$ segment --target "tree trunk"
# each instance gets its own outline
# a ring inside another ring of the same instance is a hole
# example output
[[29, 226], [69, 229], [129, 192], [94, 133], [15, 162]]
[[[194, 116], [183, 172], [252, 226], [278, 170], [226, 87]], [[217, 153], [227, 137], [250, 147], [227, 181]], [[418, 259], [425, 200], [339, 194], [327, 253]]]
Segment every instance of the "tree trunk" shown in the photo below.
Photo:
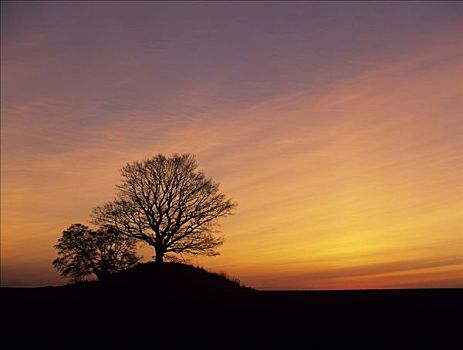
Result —
[[160, 247], [155, 247], [155, 262], [159, 264], [163, 263], [164, 251], [164, 249]]
[[95, 269], [93, 269], [94, 274], [96, 275], [99, 281], [103, 281], [109, 277], [109, 273], [106, 272], [101, 270]]

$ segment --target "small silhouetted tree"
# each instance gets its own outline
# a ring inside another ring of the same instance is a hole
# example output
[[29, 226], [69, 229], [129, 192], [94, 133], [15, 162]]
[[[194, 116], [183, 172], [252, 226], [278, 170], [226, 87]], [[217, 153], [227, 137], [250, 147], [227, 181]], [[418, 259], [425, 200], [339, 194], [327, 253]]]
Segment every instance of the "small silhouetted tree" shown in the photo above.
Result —
[[152, 158], [141, 162], [134, 162], [125, 166], [121, 171], [122, 179], [115, 200], [107, 203], [94, 209], [93, 222], [100, 225], [107, 225], [112, 226], [127, 236], [143, 241], [152, 246], [155, 252], [155, 261], [161, 263], [165, 257], [170, 259], [183, 258], [183, 254], [192, 255], [217, 255], [216, 247], [223, 243], [223, 238], [215, 236], [218, 218], [230, 215], [235, 205], [224, 194], [220, 193], [218, 184], [199, 170], [195, 157], [189, 154], [175, 155], [169, 158], [160, 154]]
[[64, 276], [69, 277], [74, 281], [81, 281], [91, 274], [95, 274], [100, 281], [114, 273], [132, 267], [138, 263], [139, 258], [135, 253], [136, 241], [119, 234], [114, 227], [104, 226], [95, 231], [84, 225], [80, 224], [73, 224], [63, 231], [62, 235], [55, 247], [58, 251], [58, 258], [53, 261], [53, 265]]

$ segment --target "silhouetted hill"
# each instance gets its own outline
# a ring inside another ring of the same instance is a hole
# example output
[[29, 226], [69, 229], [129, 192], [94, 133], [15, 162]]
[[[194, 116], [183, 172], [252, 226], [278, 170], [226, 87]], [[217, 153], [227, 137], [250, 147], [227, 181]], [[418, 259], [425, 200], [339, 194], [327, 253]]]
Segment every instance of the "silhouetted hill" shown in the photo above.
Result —
[[200, 268], [179, 264], [156, 265], [148, 263], [118, 274], [105, 281], [53, 287], [23, 289], [17, 288], [2, 288], [1, 311], [3, 323], [1, 345], [2, 349], [24, 348], [95, 349], [141, 348], [146, 349], [320, 349], [324, 349], [459, 348], [462, 344], [460, 328], [463, 311], [463, 289], [324, 291], [255, 291], [241, 286], [236, 282], [221, 275], [210, 273]]
[[168, 263], [158, 264], [151, 262], [138, 265], [131, 269], [111, 276], [100, 284], [107, 288], [120, 288], [126, 291], [131, 289], [148, 293], [174, 293], [185, 292], [197, 294], [224, 293], [228, 293], [241, 292], [249, 289], [242, 286], [237, 280], [233, 280], [223, 274], [211, 273], [202, 268], [184, 264], [176, 263]]
[[95, 281], [83, 282], [54, 287], [30, 288], [4, 288], [3, 293], [6, 297], [30, 300], [32, 298], [38, 302], [49, 298], [56, 302], [61, 298], [68, 300], [81, 299], [87, 297], [95, 298], [102, 297], [106, 298], [120, 296], [120, 294], [127, 295], [147, 296], [160, 295], [166, 298], [174, 295], [186, 298], [193, 297], [201, 297], [205, 298], [227, 296], [232, 294], [249, 292], [253, 289], [240, 285], [239, 280], [234, 280], [222, 273], [213, 273], [199, 267], [178, 263], [169, 263], [157, 264], [153, 262], [139, 264], [131, 269], [114, 274], [104, 281]]

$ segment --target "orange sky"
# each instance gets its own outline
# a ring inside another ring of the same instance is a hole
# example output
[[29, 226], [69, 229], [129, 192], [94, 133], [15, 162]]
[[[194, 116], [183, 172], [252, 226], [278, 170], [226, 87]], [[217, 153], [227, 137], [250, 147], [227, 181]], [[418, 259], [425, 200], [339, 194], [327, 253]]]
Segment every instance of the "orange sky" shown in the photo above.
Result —
[[226, 241], [219, 257], [191, 260], [213, 271], [224, 271], [253, 287], [267, 289], [330, 289], [432, 287], [463, 287], [462, 240], [462, 60], [461, 5], [457, 3], [401, 3], [392, 4], [314, 3], [273, 3], [248, 5], [211, 3], [192, 4], [70, 4], [2, 4], [2, 101], [1, 286], [40, 286], [65, 282], [50, 265], [56, 254], [53, 246], [64, 228], [76, 222], [87, 224], [92, 207], [112, 198], [122, 164], [162, 153], [196, 153], [200, 166], [220, 184], [223, 191], [239, 204], [235, 215], [221, 221]]

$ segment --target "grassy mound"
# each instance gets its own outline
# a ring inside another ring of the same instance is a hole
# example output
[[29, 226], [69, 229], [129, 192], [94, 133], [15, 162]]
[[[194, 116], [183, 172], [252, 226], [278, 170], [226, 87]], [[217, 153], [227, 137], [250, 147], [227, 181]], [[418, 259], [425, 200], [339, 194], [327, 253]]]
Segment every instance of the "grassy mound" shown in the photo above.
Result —
[[138, 265], [132, 269], [120, 272], [111, 276], [107, 280], [96, 283], [104, 287], [114, 289], [134, 290], [135, 289], [142, 292], [157, 293], [166, 293], [185, 294], [235, 292], [250, 289], [240, 285], [238, 280], [231, 279], [224, 274], [211, 273], [202, 268], [184, 264], [176, 263], [168, 263], [158, 264], [151, 262]]

